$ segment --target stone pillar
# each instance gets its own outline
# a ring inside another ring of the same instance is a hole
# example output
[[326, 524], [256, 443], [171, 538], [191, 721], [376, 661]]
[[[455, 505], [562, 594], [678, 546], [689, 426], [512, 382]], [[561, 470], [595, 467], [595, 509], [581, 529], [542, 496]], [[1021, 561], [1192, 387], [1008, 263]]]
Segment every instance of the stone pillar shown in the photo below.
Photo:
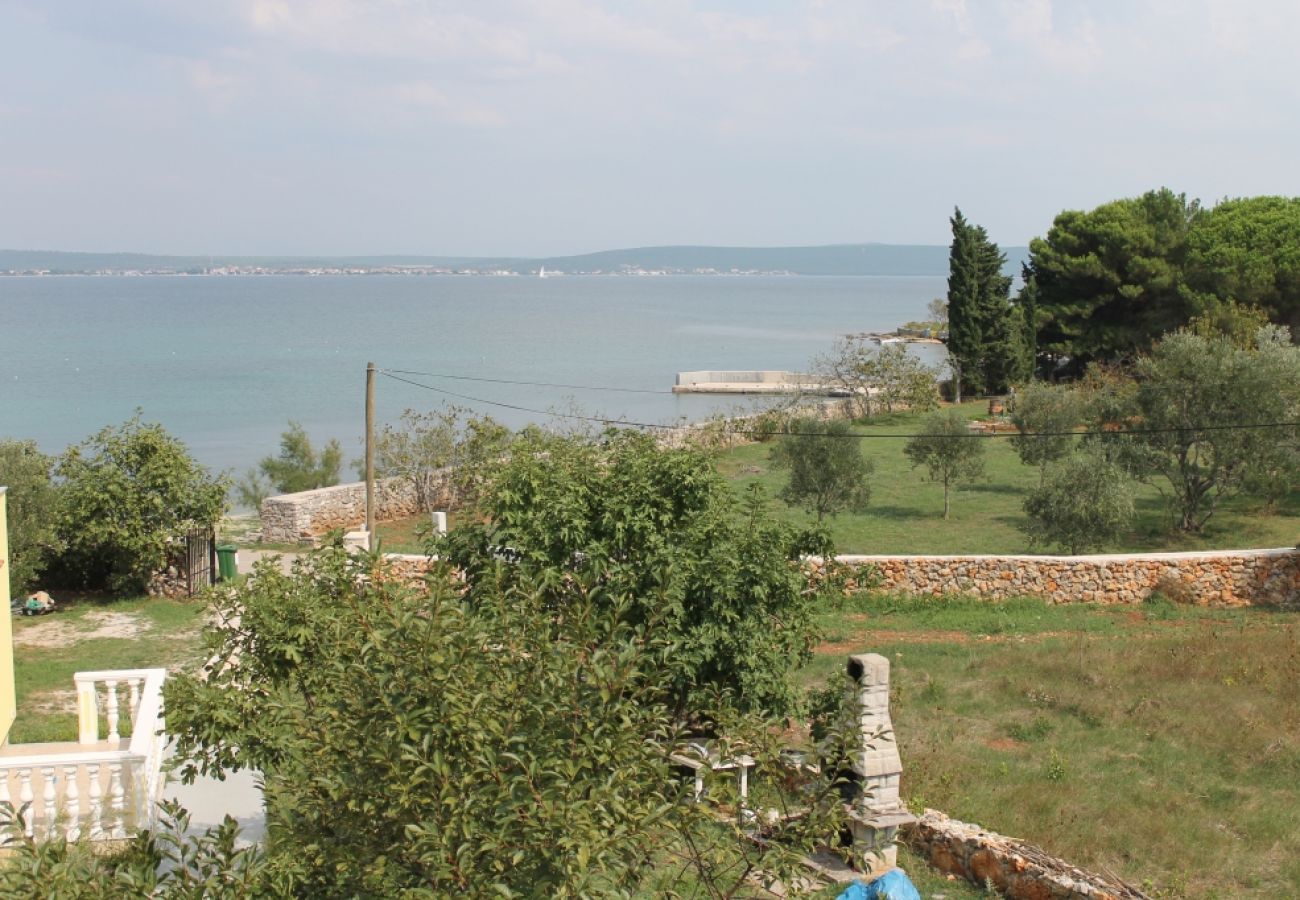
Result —
[[898, 861], [895, 843], [899, 826], [916, 821], [900, 800], [901, 760], [889, 711], [889, 660], [880, 654], [862, 654], [849, 657], [847, 669], [856, 706], [859, 742], [852, 752], [851, 764], [856, 783], [856, 789], [850, 802], [850, 820], [856, 863], [873, 877], [895, 867]]

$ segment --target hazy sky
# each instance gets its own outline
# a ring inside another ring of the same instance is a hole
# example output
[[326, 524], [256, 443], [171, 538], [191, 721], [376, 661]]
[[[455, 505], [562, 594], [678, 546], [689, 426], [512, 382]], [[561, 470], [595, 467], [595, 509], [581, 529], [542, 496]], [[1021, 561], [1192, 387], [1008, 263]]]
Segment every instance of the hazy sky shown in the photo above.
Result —
[[485, 0], [0, 0], [0, 247], [176, 253], [291, 253], [552, 254], [661, 243], [771, 245], [849, 242], [946, 243], [953, 204], [1006, 245], [1044, 233], [1055, 213], [1165, 185], [1209, 201], [1226, 196], [1300, 193], [1300, 2], [1281, 0]]

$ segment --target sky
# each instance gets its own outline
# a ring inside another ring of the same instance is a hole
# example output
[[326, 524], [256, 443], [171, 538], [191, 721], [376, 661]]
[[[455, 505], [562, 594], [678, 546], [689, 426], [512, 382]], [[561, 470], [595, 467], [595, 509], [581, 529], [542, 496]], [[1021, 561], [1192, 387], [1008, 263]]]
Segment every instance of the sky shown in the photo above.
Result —
[[765, 246], [868, 242], [947, 244], [953, 205], [1006, 246], [1046, 233], [1055, 215], [1166, 185], [1210, 203], [1227, 196], [1300, 193], [1300, 53], [1300, 4], [1287, 0], [476, 0], [0, 0], [0, 248], [190, 254], [297, 254], [552, 255], [658, 244]]

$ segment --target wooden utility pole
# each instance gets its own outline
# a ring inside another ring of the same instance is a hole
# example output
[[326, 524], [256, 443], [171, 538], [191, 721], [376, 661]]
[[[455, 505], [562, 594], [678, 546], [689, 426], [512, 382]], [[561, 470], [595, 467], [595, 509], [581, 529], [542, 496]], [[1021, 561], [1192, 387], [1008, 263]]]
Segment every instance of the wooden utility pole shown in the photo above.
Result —
[[374, 385], [376, 369], [373, 362], [368, 362], [366, 372], [365, 417], [365, 470], [366, 492], [366, 527], [368, 538], [368, 547], [371, 552], [375, 551], [377, 544], [375, 529], [374, 488], [374, 406], [375, 390]]

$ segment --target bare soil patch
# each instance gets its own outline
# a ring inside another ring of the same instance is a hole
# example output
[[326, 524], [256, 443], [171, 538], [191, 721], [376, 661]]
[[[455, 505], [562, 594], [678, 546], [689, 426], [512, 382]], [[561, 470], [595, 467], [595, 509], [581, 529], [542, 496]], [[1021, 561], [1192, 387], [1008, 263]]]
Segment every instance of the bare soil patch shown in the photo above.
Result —
[[138, 615], [111, 611], [94, 611], [86, 614], [74, 622], [52, 618], [47, 618], [14, 632], [13, 642], [17, 646], [57, 648], [68, 647], [83, 641], [106, 638], [134, 638], [148, 630], [151, 626]]

